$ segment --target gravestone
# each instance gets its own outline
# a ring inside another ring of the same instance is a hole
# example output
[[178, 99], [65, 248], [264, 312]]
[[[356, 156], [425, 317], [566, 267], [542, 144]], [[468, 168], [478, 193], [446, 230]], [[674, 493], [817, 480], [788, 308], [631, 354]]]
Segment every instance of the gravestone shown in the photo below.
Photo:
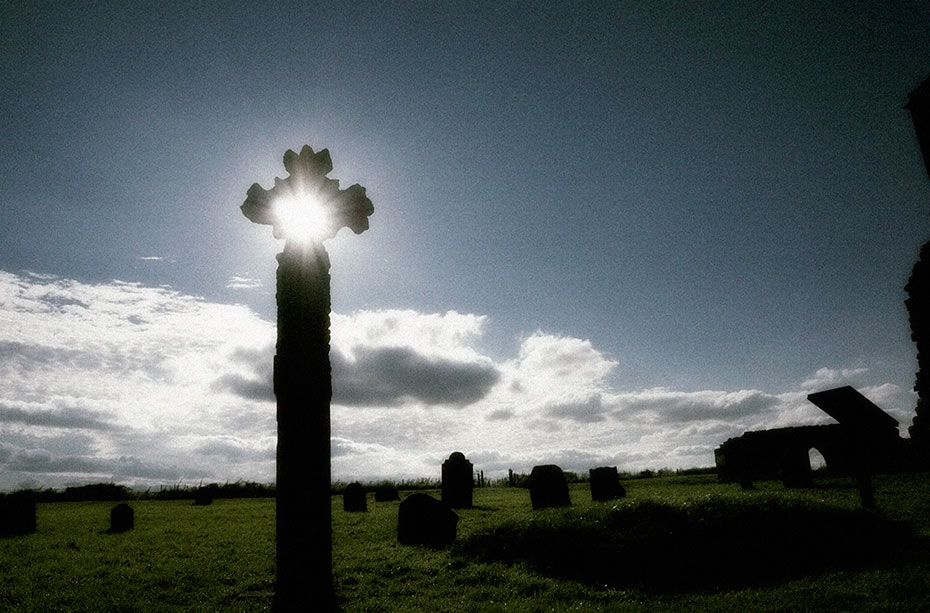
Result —
[[473, 499], [472, 493], [473, 483], [473, 464], [460, 452], [453, 452], [442, 465], [442, 501], [454, 508], [471, 508]]
[[620, 499], [626, 496], [625, 488], [620, 484], [617, 469], [616, 467], [600, 467], [589, 470], [589, 481], [592, 499], [595, 501], [606, 501]]
[[424, 545], [432, 547], [444, 547], [451, 544], [455, 540], [457, 525], [459, 517], [447, 504], [428, 495], [420, 493], [416, 493], [407, 497], [400, 503], [398, 511], [398, 541], [403, 544], [414, 545]]
[[387, 502], [400, 500], [399, 492], [395, 486], [391, 485], [380, 485], [375, 488], [375, 502]]
[[134, 510], [127, 503], [121, 503], [111, 508], [109, 533], [120, 533], [134, 529]]
[[0, 500], [0, 536], [4, 537], [29, 534], [36, 531], [36, 505], [34, 499], [22, 497], [8, 497]]
[[529, 485], [532, 508], [536, 510], [551, 507], [562, 507], [571, 505], [568, 487], [562, 469], [555, 465], [542, 465], [533, 467], [529, 480]]
[[367, 495], [364, 487], [357, 481], [346, 486], [343, 493], [343, 509], [347, 512], [367, 512]]

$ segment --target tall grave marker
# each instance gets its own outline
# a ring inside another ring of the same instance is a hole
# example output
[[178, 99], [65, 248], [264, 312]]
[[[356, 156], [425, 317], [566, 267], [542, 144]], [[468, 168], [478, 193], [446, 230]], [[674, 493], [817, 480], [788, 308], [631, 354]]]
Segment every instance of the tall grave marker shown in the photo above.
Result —
[[307, 145], [298, 153], [288, 149], [282, 161], [289, 175], [286, 179], [275, 178], [273, 189], [266, 190], [256, 183], [250, 187], [241, 210], [250, 221], [272, 226], [274, 238], [285, 238], [284, 251], [277, 255], [277, 342], [274, 363], [274, 389], [277, 401], [276, 516], [276, 578], [274, 608], [279, 611], [300, 610], [331, 610], [336, 608], [332, 579], [330, 432], [331, 370], [329, 357], [330, 331], [330, 262], [322, 241], [333, 237], [344, 226], [358, 234], [366, 230], [374, 207], [358, 183], [340, 191], [339, 182], [326, 176], [333, 168], [328, 149], [316, 153]]
[[453, 508], [471, 508], [473, 504], [473, 464], [460, 452], [453, 452], [447, 460], [443, 462], [441, 469], [442, 480], [441, 485], [441, 500]]

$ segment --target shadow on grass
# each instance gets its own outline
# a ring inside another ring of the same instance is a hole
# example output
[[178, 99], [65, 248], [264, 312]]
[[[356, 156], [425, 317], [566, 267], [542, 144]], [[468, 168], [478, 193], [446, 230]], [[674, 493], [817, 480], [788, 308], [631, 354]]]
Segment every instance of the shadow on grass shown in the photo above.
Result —
[[455, 545], [453, 552], [460, 560], [471, 559], [527, 564], [546, 575], [609, 588], [637, 587], [656, 592], [702, 591], [766, 585], [831, 569], [872, 568], [895, 565], [916, 557], [923, 548], [907, 524], [885, 520], [871, 513], [774, 498], [749, 500], [709, 499], [701, 502], [675, 505], [644, 501], [578, 512], [547, 512], [525, 524], [513, 522], [475, 534]]

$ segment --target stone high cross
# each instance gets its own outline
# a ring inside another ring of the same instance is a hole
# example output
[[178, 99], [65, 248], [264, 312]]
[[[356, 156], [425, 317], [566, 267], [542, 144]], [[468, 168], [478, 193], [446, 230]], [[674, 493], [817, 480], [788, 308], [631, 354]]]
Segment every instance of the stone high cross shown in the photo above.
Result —
[[340, 191], [338, 181], [325, 176], [333, 169], [328, 149], [316, 153], [307, 145], [298, 154], [289, 149], [284, 155], [284, 166], [290, 175], [285, 179], [275, 178], [273, 189], [266, 190], [256, 183], [250, 187], [241, 210], [251, 222], [272, 225], [274, 237], [285, 239], [285, 249], [277, 257], [277, 342], [274, 363], [274, 389], [277, 401], [276, 512], [276, 577], [274, 610], [337, 610], [332, 578], [330, 431], [331, 369], [329, 358], [330, 330], [330, 262], [322, 241], [333, 237], [344, 226], [358, 234], [366, 230], [374, 207], [358, 183]]

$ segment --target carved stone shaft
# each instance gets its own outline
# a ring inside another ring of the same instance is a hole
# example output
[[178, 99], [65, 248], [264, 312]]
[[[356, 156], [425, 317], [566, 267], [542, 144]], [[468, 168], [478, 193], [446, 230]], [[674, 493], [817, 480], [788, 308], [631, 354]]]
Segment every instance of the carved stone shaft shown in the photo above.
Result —
[[276, 492], [277, 578], [275, 593], [275, 609], [279, 611], [302, 610], [331, 610], [336, 608], [332, 584], [332, 567], [330, 437], [331, 368], [329, 358], [330, 334], [330, 290], [329, 259], [321, 244], [298, 248], [289, 243], [278, 257], [277, 285], [278, 333], [274, 370], [278, 431]]

